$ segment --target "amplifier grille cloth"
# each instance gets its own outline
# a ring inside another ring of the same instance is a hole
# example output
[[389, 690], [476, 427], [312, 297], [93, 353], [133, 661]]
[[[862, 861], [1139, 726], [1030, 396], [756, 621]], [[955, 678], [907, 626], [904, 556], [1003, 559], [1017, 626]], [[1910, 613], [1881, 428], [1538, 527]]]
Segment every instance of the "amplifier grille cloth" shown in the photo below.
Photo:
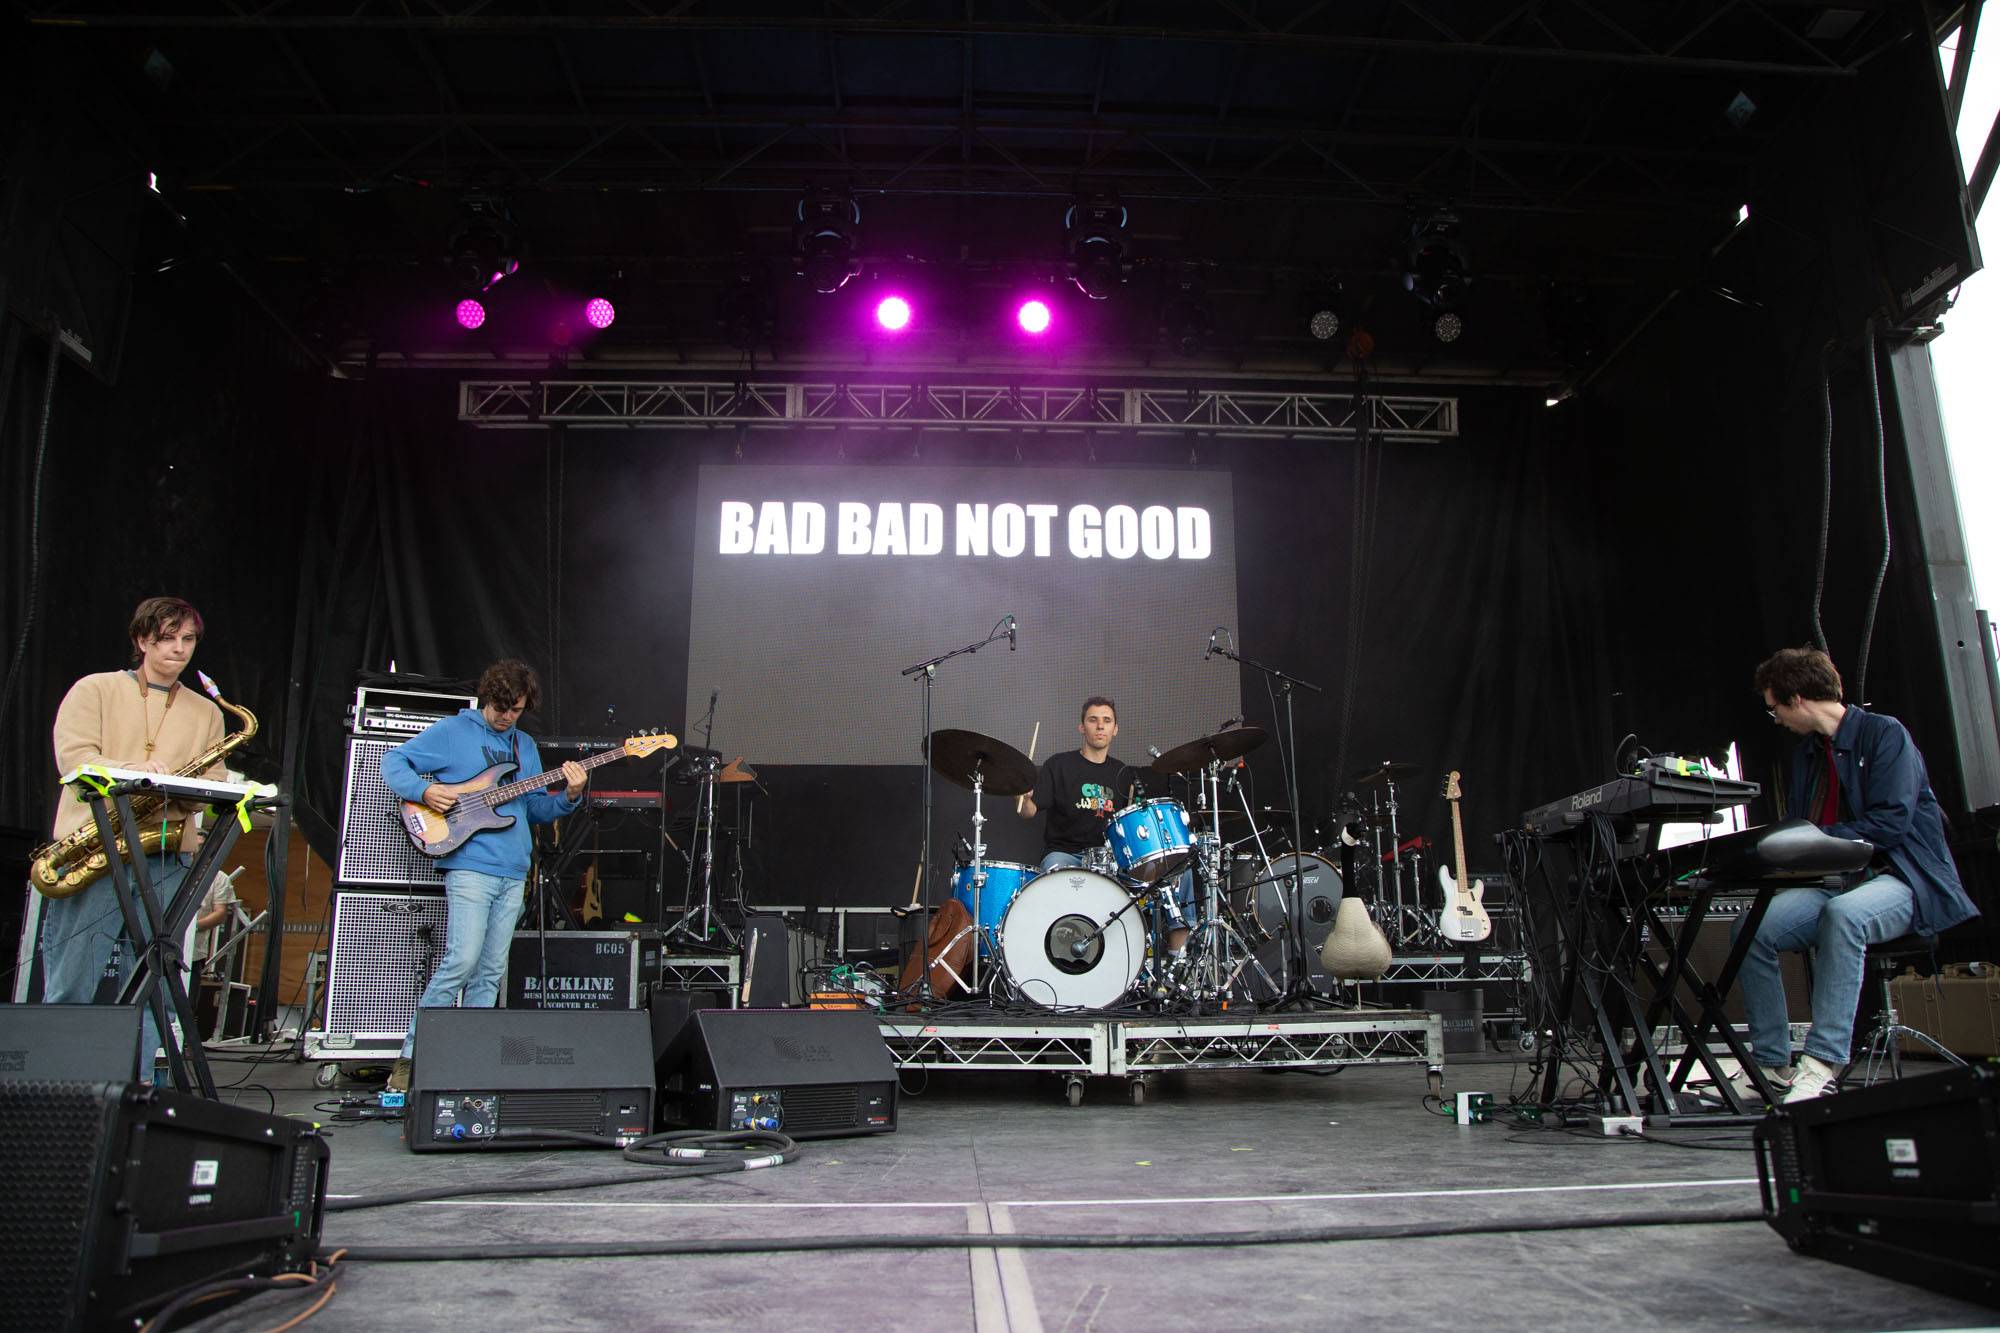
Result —
[[332, 942], [328, 969], [326, 1031], [328, 1037], [350, 1037], [359, 1042], [402, 1042], [420, 996], [445, 952], [447, 905], [442, 896], [342, 891], [335, 895]]
[[63, 1083], [0, 1082], [0, 1198], [7, 1205], [0, 1209], [0, 1325], [9, 1328], [54, 1328], [68, 1326], [78, 1286], [82, 1239], [92, 1220], [90, 1200], [107, 1119], [105, 1090], [100, 1086]]
[[800, 1130], [841, 1129], [856, 1126], [859, 1116], [858, 1090], [852, 1085], [841, 1086], [789, 1088], [783, 1091], [784, 1118], [787, 1127]]
[[435, 860], [416, 850], [400, 821], [398, 798], [387, 788], [380, 775], [381, 757], [402, 741], [350, 737], [348, 745], [338, 873], [341, 883], [410, 887], [442, 887], [444, 877]]

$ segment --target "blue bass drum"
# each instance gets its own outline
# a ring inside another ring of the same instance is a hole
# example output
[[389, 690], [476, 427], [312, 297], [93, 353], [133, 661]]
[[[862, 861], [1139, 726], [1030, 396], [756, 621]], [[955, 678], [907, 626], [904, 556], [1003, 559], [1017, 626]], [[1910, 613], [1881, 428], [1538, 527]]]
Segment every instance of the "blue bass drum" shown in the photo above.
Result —
[[981, 957], [991, 956], [990, 940], [997, 931], [1010, 904], [1027, 882], [1040, 874], [1039, 868], [1011, 862], [987, 861], [983, 863], [985, 878], [979, 889], [976, 909], [974, 898], [974, 867], [969, 864], [961, 864], [953, 871], [952, 896], [964, 906], [980, 928], [979, 947]]
[[1112, 816], [1105, 831], [1122, 875], [1136, 882], [1150, 884], [1184, 869], [1190, 858], [1191, 832], [1187, 814], [1179, 802], [1168, 798], [1156, 798], [1125, 807]]

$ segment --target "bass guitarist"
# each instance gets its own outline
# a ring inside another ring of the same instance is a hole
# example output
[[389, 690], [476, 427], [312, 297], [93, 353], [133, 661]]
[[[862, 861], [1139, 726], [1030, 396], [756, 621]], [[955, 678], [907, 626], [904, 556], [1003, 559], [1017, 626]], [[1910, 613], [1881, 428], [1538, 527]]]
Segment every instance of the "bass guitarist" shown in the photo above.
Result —
[[[581, 764], [567, 761], [559, 771], [565, 792], [537, 791], [500, 807], [500, 814], [516, 816], [506, 827], [482, 830], [439, 861], [444, 871], [448, 914], [446, 951], [418, 1002], [418, 1007], [492, 1007], [496, 1000], [514, 928], [521, 912], [532, 851], [530, 823], [551, 823], [579, 808], [587, 776]], [[383, 755], [380, 772], [386, 785], [404, 800], [419, 801], [440, 814], [448, 814], [457, 802], [456, 786], [470, 782], [497, 764], [516, 764], [515, 777], [529, 778], [544, 772], [536, 742], [518, 728], [519, 718], [539, 704], [539, 681], [531, 667], [516, 658], [489, 665], [478, 683], [478, 708], [465, 708]], [[407, 1091], [412, 1071], [415, 1014], [387, 1084], [391, 1091]]]

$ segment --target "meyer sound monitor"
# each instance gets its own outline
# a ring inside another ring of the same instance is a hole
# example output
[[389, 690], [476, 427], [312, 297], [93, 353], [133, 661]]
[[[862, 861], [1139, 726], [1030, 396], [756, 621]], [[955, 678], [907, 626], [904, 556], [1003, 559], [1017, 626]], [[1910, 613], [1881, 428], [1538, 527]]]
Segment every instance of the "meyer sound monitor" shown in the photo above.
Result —
[[1787, 1106], [1757, 1126], [1755, 1141], [1765, 1218], [1793, 1250], [1988, 1305], [2000, 1306], [2000, 1068], [1973, 1066], [1912, 1078]]
[[514, 1010], [437, 1008], [419, 1010], [415, 1034], [413, 1078], [407, 1104], [405, 1139], [411, 1151], [429, 1151], [560, 1146], [590, 1141], [627, 1144], [652, 1132], [655, 1091], [649, 1015], [645, 1010]]
[[[137, 1077], [142, 1011], [138, 1005], [0, 1004], [0, 1081], [116, 1083]], [[146, 1061], [149, 1076], [152, 1061]]]
[[796, 1140], [894, 1132], [897, 1090], [896, 1071], [873, 1014], [856, 1011], [706, 1009], [693, 1012], [661, 1061], [663, 1110], [676, 1123], [717, 1131], [752, 1129], [776, 1130]]
[[298, 1271], [318, 1246], [326, 1195], [328, 1152], [324, 1141], [309, 1123], [135, 1083], [0, 1081], [0, 1329], [134, 1329], [144, 1317], [184, 1288], [216, 1280]]

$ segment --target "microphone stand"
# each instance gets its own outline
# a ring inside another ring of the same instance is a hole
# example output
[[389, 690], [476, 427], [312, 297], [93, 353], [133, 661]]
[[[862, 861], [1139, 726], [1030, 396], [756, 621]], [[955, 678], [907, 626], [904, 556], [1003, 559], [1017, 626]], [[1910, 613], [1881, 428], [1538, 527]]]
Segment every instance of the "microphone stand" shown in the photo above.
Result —
[[[993, 632], [981, 640], [946, 652], [903, 669], [899, 674], [905, 677], [921, 674], [923, 687], [920, 752], [923, 757], [921, 791], [921, 835], [919, 893], [921, 909], [919, 940], [922, 969], [919, 974], [919, 990], [928, 998], [931, 962], [929, 947], [930, 916], [932, 907], [931, 852], [933, 813], [933, 767], [930, 748], [937, 668], [944, 662], [961, 655], [969, 655], [994, 642], [1007, 637], [1012, 618], [1004, 616]], [[976, 963], [978, 941], [975, 935], [974, 954]]]
[[1292, 819], [1292, 872], [1286, 876], [1288, 915], [1292, 940], [1286, 968], [1294, 973], [1287, 978], [1285, 991], [1271, 1007], [1281, 1009], [1310, 1003], [1314, 997], [1310, 979], [1311, 969], [1306, 953], [1302, 895], [1304, 856], [1295, 728], [1295, 687], [1323, 694], [1323, 688], [1236, 652], [1231, 648], [1212, 644], [1209, 652], [1258, 671], [1278, 683], [1285, 705], [1286, 746], [1291, 756], [1284, 766]]

